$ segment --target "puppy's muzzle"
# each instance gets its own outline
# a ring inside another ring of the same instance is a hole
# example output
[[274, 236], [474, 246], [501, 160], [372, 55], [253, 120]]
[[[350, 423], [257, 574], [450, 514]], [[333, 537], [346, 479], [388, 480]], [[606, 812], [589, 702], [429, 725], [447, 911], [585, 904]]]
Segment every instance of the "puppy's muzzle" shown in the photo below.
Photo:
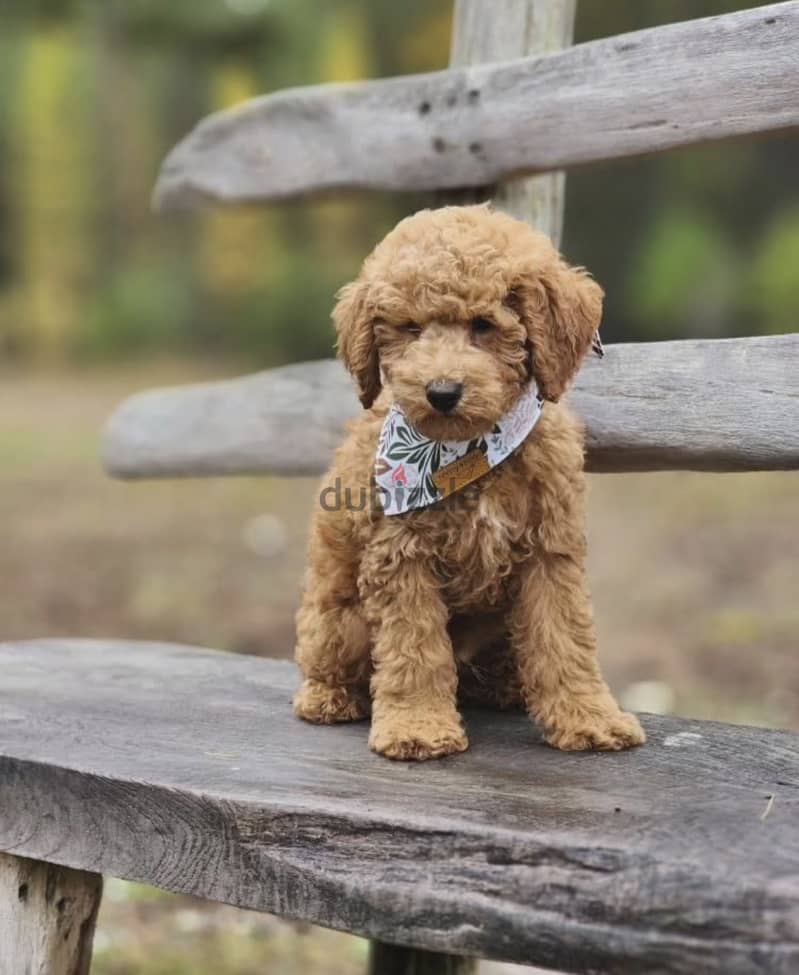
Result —
[[444, 414], [451, 412], [457, 405], [462, 397], [463, 389], [463, 383], [447, 380], [435, 380], [427, 385], [426, 390], [427, 399], [433, 408]]

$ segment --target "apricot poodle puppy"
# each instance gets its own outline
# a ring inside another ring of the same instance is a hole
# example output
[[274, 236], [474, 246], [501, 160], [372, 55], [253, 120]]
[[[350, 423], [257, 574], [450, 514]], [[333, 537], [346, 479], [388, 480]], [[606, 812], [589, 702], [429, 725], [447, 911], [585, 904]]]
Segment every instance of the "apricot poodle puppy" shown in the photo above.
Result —
[[525, 707], [550, 744], [562, 749], [622, 749], [645, 741], [638, 719], [620, 710], [600, 673], [585, 568], [583, 434], [580, 425], [560, 400], [590, 346], [600, 322], [603, 292], [583, 269], [568, 266], [545, 236], [486, 205], [424, 210], [402, 221], [368, 257], [357, 280], [342, 289], [334, 314], [340, 356], [354, 378], [365, 412], [352, 424], [325, 480], [313, 523], [303, 601], [298, 616], [296, 657], [304, 679], [293, 703], [297, 716], [320, 724], [371, 718], [370, 748], [392, 759], [428, 759], [466, 750], [468, 744], [457, 698], [503, 708]]

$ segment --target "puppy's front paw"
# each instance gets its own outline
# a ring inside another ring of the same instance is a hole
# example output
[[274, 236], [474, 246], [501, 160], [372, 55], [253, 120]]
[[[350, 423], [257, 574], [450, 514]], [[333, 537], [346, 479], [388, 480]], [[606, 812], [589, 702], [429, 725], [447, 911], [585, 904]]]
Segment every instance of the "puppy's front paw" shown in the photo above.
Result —
[[598, 715], [579, 712], [560, 722], [556, 728], [548, 732], [545, 737], [549, 744], [562, 750], [578, 751], [587, 750], [599, 750], [616, 751], [643, 744], [647, 739], [638, 719], [632, 714], [617, 710]]
[[368, 717], [370, 709], [368, 689], [353, 689], [345, 686], [333, 687], [312, 679], [305, 679], [294, 697], [293, 705], [295, 714], [306, 721], [322, 724], [357, 721]]
[[390, 759], [423, 761], [465, 751], [468, 747], [468, 741], [458, 713], [453, 709], [451, 713], [423, 712], [399, 710], [374, 718], [369, 739], [370, 749]]

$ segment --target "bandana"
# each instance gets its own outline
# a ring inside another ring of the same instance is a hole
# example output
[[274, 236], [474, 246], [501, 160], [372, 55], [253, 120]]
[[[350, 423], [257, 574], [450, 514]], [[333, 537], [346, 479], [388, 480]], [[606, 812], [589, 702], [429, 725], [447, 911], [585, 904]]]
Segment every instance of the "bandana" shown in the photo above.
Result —
[[427, 438], [413, 427], [398, 404], [394, 404], [386, 416], [379, 439], [375, 467], [375, 480], [385, 515], [396, 515], [431, 505], [453, 494], [484, 475], [511, 455], [525, 440], [540, 418], [543, 402], [535, 383], [531, 382], [511, 409], [501, 417], [491, 432], [467, 441], [438, 441]]

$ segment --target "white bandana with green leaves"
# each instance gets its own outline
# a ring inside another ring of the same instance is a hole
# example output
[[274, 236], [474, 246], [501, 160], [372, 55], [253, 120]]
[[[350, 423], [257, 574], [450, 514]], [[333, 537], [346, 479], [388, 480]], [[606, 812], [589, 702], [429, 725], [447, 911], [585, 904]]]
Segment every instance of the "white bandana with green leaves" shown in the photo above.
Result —
[[381, 504], [386, 515], [395, 515], [434, 504], [445, 496], [436, 485], [433, 475], [477, 450], [484, 455], [483, 473], [497, 466], [519, 447], [534, 428], [541, 414], [543, 403], [535, 383], [531, 382], [510, 410], [501, 418], [490, 432], [467, 441], [438, 441], [425, 437], [413, 427], [398, 404], [393, 405], [386, 416], [379, 439], [375, 467], [375, 479]]

